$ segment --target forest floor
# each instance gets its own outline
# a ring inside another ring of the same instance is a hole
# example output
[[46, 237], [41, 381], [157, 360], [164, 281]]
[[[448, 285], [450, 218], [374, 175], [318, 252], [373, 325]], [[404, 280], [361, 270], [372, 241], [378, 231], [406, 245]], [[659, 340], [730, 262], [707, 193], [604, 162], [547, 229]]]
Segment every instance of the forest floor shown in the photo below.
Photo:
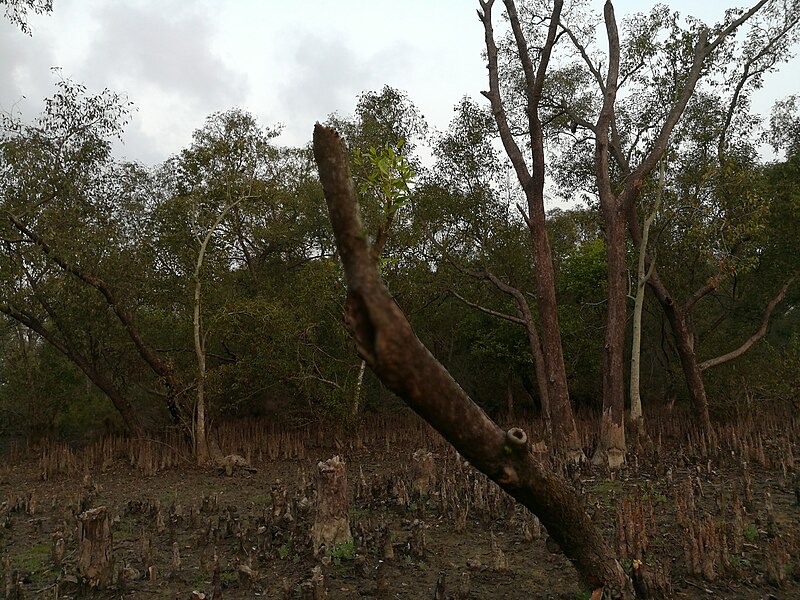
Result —
[[[514, 504], [433, 436], [428, 446], [436, 461], [437, 480], [428, 493], [414, 494], [413, 448], [381, 442], [377, 434], [360, 449], [309, 447], [298, 458], [251, 459], [255, 469], [235, 469], [231, 475], [185, 464], [145, 475], [126, 458], [110, 456], [72, 474], [44, 474], [42, 459], [6, 457], [0, 469], [0, 570], [4, 576], [0, 598], [79, 598], [77, 583], [77, 513], [104, 505], [111, 516], [115, 581], [110, 589], [86, 594], [92, 598], [156, 598], [189, 600], [196, 589], [210, 598], [314, 598], [307, 583], [315, 566], [321, 566], [328, 598], [432, 598], [439, 580], [444, 598], [571, 599], [588, 598], [568, 560], [551, 546], [533, 518]], [[642, 557], [645, 567], [670, 579], [672, 597], [733, 599], [800, 598], [800, 508], [793, 460], [775, 458], [797, 444], [790, 428], [771, 437], [744, 432], [741, 452], [752, 454], [750, 467], [733, 458], [721, 439], [715, 452], [689, 443], [659, 444], [652, 460], [635, 460], [614, 476], [588, 466], [571, 474], [593, 517], [622, 556]], [[330, 549], [324, 561], [314, 555], [308, 535], [314, 519], [314, 477], [317, 461], [340, 453], [346, 462], [350, 484], [353, 546]], [[63, 536], [66, 545], [60, 569], [53, 562], [54, 540]], [[630, 570], [631, 557], [622, 562]]]

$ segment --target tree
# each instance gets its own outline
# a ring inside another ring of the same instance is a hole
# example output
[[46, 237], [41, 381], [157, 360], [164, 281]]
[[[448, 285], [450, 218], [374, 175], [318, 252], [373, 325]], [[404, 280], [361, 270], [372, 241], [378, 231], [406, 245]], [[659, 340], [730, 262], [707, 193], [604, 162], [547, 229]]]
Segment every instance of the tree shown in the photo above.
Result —
[[583, 508], [577, 496], [561, 478], [544, 468], [528, 450], [526, 433], [515, 427], [505, 433], [470, 399], [415, 335], [404, 315], [381, 281], [358, 212], [358, 205], [343, 141], [335, 131], [317, 124], [314, 133], [314, 149], [333, 227], [347, 282], [345, 322], [360, 355], [384, 383], [444, 436], [465, 458], [538, 516], [575, 566], [586, 584], [593, 589], [604, 586], [619, 594], [632, 595], [630, 582], [600, 533]]
[[121, 239], [115, 202], [122, 177], [110, 157], [110, 137], [118, 135], [127, 118], [129, 106], [121, 97], [107, 91], [95, 96], [87, 95], [84, 88], [69, 81], [59, 81], [56, 95], [47, 100], [45, 112], [34, 124], [27, 125], [8, 117], [3, 117], [2, 164], [2, 196], [6, 227], [4, 238], [4, 282], [7, 293], [2, 311], [41, 336], [71, 360], [110, 397], [133, 433], [142, 433], [142, 427], [113, 373], [102, 362], [99, 347], [108, 337], [100, 323], [85, 317], [78, 326], [66, 315], [74, 316], [83, 296], [75, 290], [86, 287], [94, 288], [130, 337], [145, 354], [153, 351], [144, 344], [131, 312], [103, 278], [92, 271], [101, 257], [120, 257], [113, 243], [104, 246], [85, 244], [86, 240], [104, 239], [107, 243]]
[[525, 83], [527, 127], [532, 157], [532, 170], [529, 169], [511, 130], [501, 96], [498, 63], [498, 50], [494, 37], [491, 11], [495, 0], [481, 1], [478, 15], [483, 24], [489, 65], [489, 91], [482, 93], [489, 99], [503, 146], [512, 164], [527, 201], [527, 213], [524, 217], [530, 230], [536, 276], [536, 298], [542, 333], [541, 337], [548, 387], [548, 394], [556, 437], [557, 446], [573, 460], [581, 460], [583, 454], [573, 415], [569, 397], [563, 356], [555, 290], [555, 280], [544, 206], [545, 163], [543, 130], [539, 110], [545, 78], [551, 54], [556, 42], [558, 24], [563, 3], [559, 0], [555, 2], [536, 70], [528, 52], [528, 46], [513, 2], [506, 2], [506, 8], [519, 52]]
[[[686, 116], [675, 147], [688, 152], [682, 158], [687, 166], [685, 172], [694, 172], [696, 176], [685, 181], [683, 198], [713, 198], [723, 219], [725, 235], [715, 232], [700, 239], [712, 240], [710, 253], [720, 267], [716, 273], [710, 273], [702, 285], [688, 292], [685, 302], [679, 301], [675, 292], [670, 290], [654, 266], [648, 282], [664, 311], [671, 326], [690, 395], [702, 426], [709, 429], [708, 403], [700, 365], [695, 354], [695, 337], [690, 317], [698, 302], [713, 292], [737, 269], [746, 268], [747, 260], [742, 260], [751, 234], [744, 231], [759, 211], [750, 209], [757, 205], [766, 206], [763, 198], [756, 200], [757, 190], [752, 189], [748, 173], [752, 173], [752, 151], [747, 141], [755, 123], [745, 109], [749, 94], [760, 85], [762, 74], [771, 70], [786, 56], [786, 47], [797, 35], [798, 7], [793, 5], [786, 11], [777, 3], [760, 2], [741, 14], [729, 12], [724, 22], [713, 30], [714, 38], [705, 41], [701, 27], [697, 43], [693, 34], [685, 34], [683, 42], [665, 47], [666, 56], [676, 56], [670, 67], [667, 61], [650, 81], [651, 90], [667, 85], [659, 94], [684, 101]], [[710, 81], [734, 81], [733, 92], [726, 98], [704, 89], [694, 92], [691, 100], [685, 97], [703, 76]], [[621, 141], [612, 143], [612, 153], [622, 176], [629, 182], [634, 175]], [[642, 244], [641, 225], [633, 207], [628, 207], [628, 228], [635, 244]], [[753, 21], [745, 42], [737, 49], [732, 34], [747, 21]], [[687, 64], [688, 77], [682, 76], [674, 67], [680, 60]], [[691, 147], [681, 145], [692, 138], [698, 152], [691, 154]], [[652, 264], [652, 255], [645, 255], [648, 267]], [[683, 91], [678, 95], [676, 83], [683, 84]], [[694, 50], [688, 51], [693, 42]]]
[[[233, 266], [230, 252], [238, 247], [250, 272], [254, 270], [248, 246], [239, 227], [241, 219], [231, 222], [234, 215], [246, 203], [252, 204], [264, 197], [264, 188], [269, 177], [270, 156], [274, 153], [268, 141], [277, 135], [278, 131], [262, 130], [251, 115], [235, 109], [230, 111], [213, 115], [208, 119], [205, 126], [194, 133], [194, 141], [191, 147], [183, 151], [173, 164], [177, 173], [176, 182], [178, 196], [173, 200], [188, 212], [189, 234], [193, 240], [195, 253], [190, 264], [186, 264], [186, 277], [192, 281], [191, 315], [193, 344], [197, 363], [197, 374], [195, 380], [196, 395], [193, 413], [192, 429], [195, 457], [199, 464], [207, 464], [216, 448], [209, 441], [206, 388], [208, 339], [211, 330], [204, 322], [203, 282], [214, 279], [206, 274], [211, 250], [219, 250], [221, 254], [215, 257], [217, 276]], [[221, 235], [223, 224], [226, 230], [227, 240]]]

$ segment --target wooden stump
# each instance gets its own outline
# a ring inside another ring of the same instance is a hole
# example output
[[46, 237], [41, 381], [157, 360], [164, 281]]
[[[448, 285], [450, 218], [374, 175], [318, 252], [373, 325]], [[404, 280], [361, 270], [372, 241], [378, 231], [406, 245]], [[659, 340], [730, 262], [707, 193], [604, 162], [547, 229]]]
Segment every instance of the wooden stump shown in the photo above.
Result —
[[98, 507], [86, 511], [78, 515], [78, 533], [79, 547], [78, 572], [82, 580], [83, 585], [91, 589], [104, 589], [110, 586], [113, 580], [113, 569], [112, 536], [107, 507]]
[[317, 556], [322, 548], [330, 549], [335, 546], [353, 540], [349, 524], [349, 496], [345, 464], [337, 455], [331, 459], [318, 463], [316, 480], [317, 492], [317, 507], [315, 520], [311, 530], [311, 535], [314, 552]]
[[411, 470], [412, 476], [412, 496], [430, 495], [436, 483], [436, 471], [433, 453], [419, 448], [412, 456]]
[[56, 531], [53, 535], [52, 539], [51, 554], [52, 560], [55, 567], [60, 569], [66, 548], [66, 544], [63, 533], [60, 531]]

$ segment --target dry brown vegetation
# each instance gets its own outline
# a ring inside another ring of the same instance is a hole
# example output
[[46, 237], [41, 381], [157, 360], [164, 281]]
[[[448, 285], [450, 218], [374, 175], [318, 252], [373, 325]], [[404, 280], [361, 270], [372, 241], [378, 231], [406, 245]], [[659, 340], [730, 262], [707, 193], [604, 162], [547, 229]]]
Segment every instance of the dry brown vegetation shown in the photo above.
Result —
[[[368, 418], [357, 435], [318, 426], [291, 428], [250, 421], [225, 426], [218, 432], [223, 454], [244, 457], [205, 471], [192, 466], [190, 450], [174, 435], [144, 442], [111, 437], [79, 449], [49, 442], [37, 447], [11, 446], [0, 470], [0, 545], [2, 549], [2, 594], [9, 598], [74, 598], [84, 592], [79, 567], [78, 514], [102, 506], [107, 508], [113, 536], [113, 582], [108, 589], [87, 592], [89, 598], [192, 598], [195, 591], [209, 598], [422, 598], [584, 598], [574, 571], [536, 519], [465, 462], [427, 426], [411, 415]], [[567, 474], [630, 571], [635, 565], [655, 597], [788, 598], [800, 595], [800, 488], [795, 461], [800, 421], [794, 413], [748, 415], [714, 427], [710, 438], [697, 432], [686, 415], [666, 413], [649, 418], [649, 439], [631, 456], [627, 467], [612, 476], [598, 468], [553, 466]], [[315, 476], [317, 460], [342, 455], [349, 471], [351, 543], [314, 553], [310, 534], [315, 517]], [[580, 434], [588, 449], [597, 437], [595, 415], [579, 419]], [[534, 441], [542, 434], [540, 422], [518, 422]], [[544, 451], [540, 459], [557, 462]]]

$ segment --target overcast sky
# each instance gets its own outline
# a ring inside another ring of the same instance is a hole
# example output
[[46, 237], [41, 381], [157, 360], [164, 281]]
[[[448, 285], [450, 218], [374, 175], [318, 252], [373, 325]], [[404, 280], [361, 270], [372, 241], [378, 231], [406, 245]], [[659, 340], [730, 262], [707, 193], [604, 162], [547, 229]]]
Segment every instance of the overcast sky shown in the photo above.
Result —
[[[119, 155], [150, 164], [158, 163], [190, 143], [192, 134], [212, 112], [239, 106], [255, 114], [263, 125], [284, 124], [283, 145], [303, 145], [310, 139], [313, 124], [334, 111], [351, 114], [360, 91], [378, 90], [387, 84], [407, 92], [432, 127], [445, 130], [459, 99], [466, 94], [479, 98], [480, 90], [487, 88], [485, 67], [481, 55], [484, 34], [475, 12], [478, 3], [465, 0], [225, 0], [56, 0], [53, 15], [31, 17], [32, 38], [0, 18], [0, 110], [32, 118], [41, 110], [41, 100], [52, 93], [55, 76], [50, 67], [60, 67], [62, 74], [96, 92], [106, 87], [125, 93], [137, 108]], [[796, 58], [777, 75], [768, 78], [755, 106], [766, 112], [774, 99], [800, 92], [800, 63]], [[674, 10], [699, 17], [710, 24], [721, 19], [724, 3], [680, 0], [666, 3]], [[651, 4], [621, 0], [614, 2], [618, 17]]]

